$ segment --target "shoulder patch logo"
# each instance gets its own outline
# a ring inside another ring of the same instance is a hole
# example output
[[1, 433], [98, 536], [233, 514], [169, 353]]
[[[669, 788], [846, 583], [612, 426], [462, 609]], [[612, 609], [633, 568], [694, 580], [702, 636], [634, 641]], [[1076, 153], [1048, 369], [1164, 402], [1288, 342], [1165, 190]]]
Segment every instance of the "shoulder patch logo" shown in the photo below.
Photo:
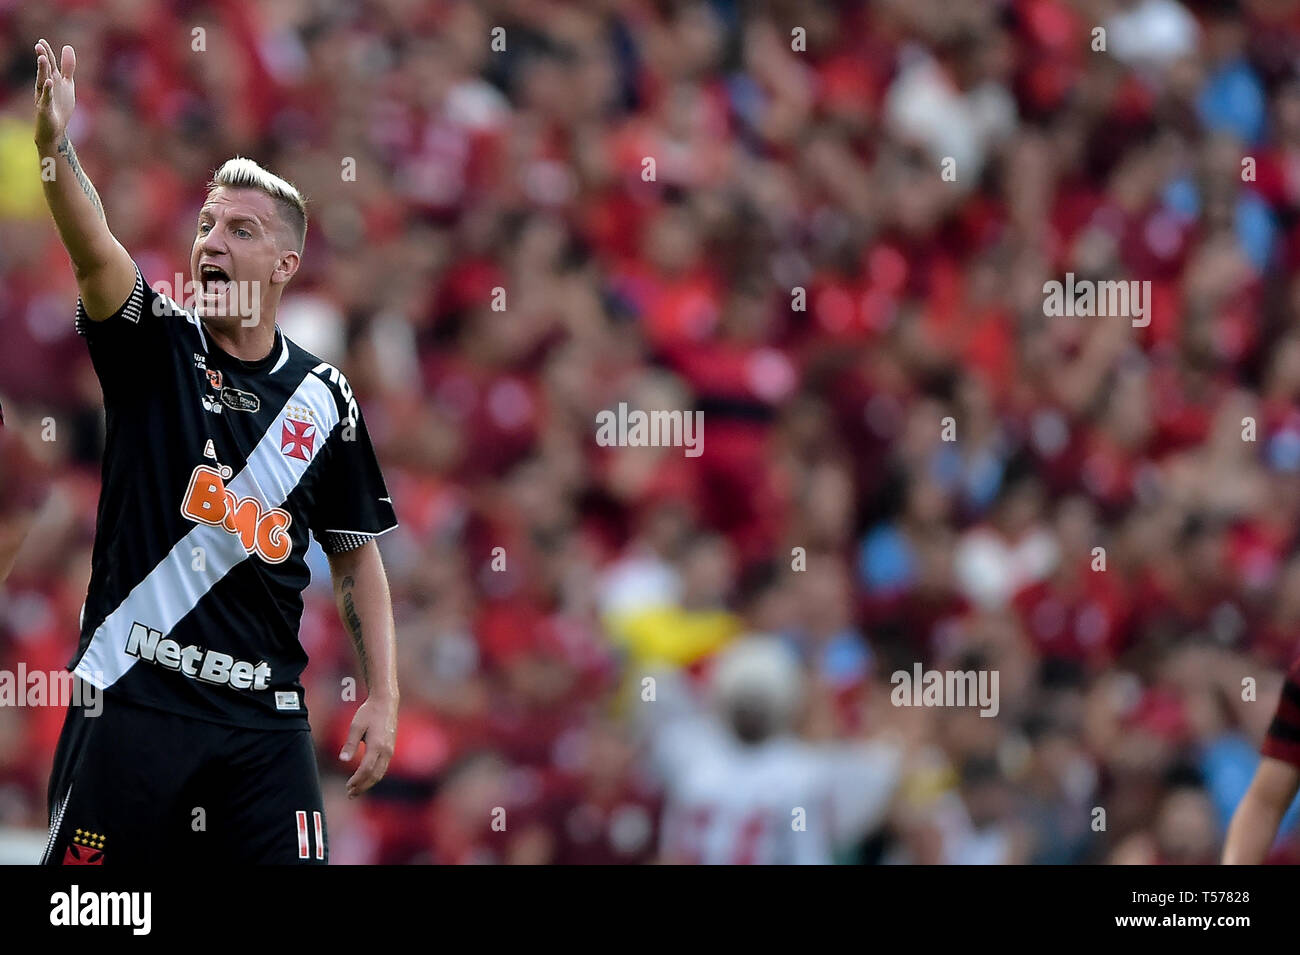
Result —
[[281, 451], [285, 456], [306, 461], [311, 461], [316, 435], [316, 428], [314, 424], [286, 419], [283, 423], [281, 445]]

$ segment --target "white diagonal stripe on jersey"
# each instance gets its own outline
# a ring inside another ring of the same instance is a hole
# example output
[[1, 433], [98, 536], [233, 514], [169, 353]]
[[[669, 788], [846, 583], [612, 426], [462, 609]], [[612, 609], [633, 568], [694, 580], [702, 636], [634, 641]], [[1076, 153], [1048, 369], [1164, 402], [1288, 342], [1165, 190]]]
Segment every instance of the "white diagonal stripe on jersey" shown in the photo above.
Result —
[[[137, 621], [168, 634], [230, 570], [249, 557], [238, 537], [219, 526], [197, 524], [97, 627], [74, 672], [101, 690], [116, 683], [138, 659], [124, 652], [131, 627]], [[311, 463], [281, 452], [284, 412], [291, 405], [310, 408], [317, 427], [312, 458], [323, 450], [324, 443], [341, 417], [328, 383], [310, 371], [281, 408], [237, 475], [224, 484], [237, 498], [254, 497], [267, 509], [282, 505], [297, 485]], [[201, 547], [204, 557], [203, 570], [193, 569], [194, 550]], [[180, 498], [166, 505], [181, 508]]]
[[249, 457], [243, 469], [225, 486], [239, 497], [254, 496], [266, 506], [277, 506], [285, 500], [297, 485], [310, 462], [286, 455], [281, 451], [282, 429], [285, 409], [292, 405], [311, 409], [316, 428], [313, 445], [313, 456], [321, 451], [327, 438], [340, 418], [336, 402], [328, 384], [316, 374], [309, 372], [299, 387], [277, 414], [268, 431]]

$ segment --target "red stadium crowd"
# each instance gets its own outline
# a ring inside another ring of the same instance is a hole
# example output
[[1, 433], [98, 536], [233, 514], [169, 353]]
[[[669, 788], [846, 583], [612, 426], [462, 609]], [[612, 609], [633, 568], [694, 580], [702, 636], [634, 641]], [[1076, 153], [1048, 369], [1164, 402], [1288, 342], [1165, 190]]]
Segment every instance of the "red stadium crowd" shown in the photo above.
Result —
[[[904, 784], [883, 830], [843, 852], [843, 862], [1215, 862], [1300, 632], [1300, 0], [1012, 0], [457, 2], [53, 2], [0, 5], [0, 399], [29, 448], [21, 468], [7, 451], [0, 482], [37, 482], [48, 499], [0, 599], [0, 668], [60, 668], [74, 651], [98, 492], [99, 392], [72, 316], [77, 289], [43, 205], [30, 133], [31, 40], [44, 35], [75, 45], [79, 63], [74, 139], [118, 237], [153, 282], [183, 270], [206, 180], [223, 159], [246, 154], [303, 188], [312, 216], [302, 268], [278, 317], [287, 335], [348, 373], [379, 451], [402, 527], [382, 539], [398, 627], [402, 707], [396, 755], [386, 779], [364, 800], [346, 801], [337, 754], [361, 689], [319, 554], [304, 617], [308, 699], [327, 788], [334, 862], [646, 862], [658, 860], [662, 783], [647, 771], [632, 709], [645, 667], [669, 663], [705, 680], [713, 653], [748, 632], [778, 633], [800, 652], [811, 691], [802, 730], [811, 740], [855, 739], [889, 725], [911, 739]], [[62, 712], [0, 707], [0, 825], [45, 828], [45, 786]], [[923, 666], [1000, 672], [1001, 712], [891, 707], [889, 675]], [[595, 414], [618, 406], [704, 412], [704, 449], [598, 446]], [[1065, 276], [1149, 282], [1148, 318], [1047, 316], [1043, 284]], [[1288, 834], [1274, 858], [1300, 857]]]

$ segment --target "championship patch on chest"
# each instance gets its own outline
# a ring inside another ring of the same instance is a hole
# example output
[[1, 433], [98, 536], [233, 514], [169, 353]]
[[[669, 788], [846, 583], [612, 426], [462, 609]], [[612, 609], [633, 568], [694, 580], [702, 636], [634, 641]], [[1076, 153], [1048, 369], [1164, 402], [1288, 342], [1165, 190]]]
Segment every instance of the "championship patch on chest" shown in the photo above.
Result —
[[220, 389], [220, 398], [224, 406], [233, 410], [255, 413], [261, 409], [260, 398], [254, 394], [227, 386]]

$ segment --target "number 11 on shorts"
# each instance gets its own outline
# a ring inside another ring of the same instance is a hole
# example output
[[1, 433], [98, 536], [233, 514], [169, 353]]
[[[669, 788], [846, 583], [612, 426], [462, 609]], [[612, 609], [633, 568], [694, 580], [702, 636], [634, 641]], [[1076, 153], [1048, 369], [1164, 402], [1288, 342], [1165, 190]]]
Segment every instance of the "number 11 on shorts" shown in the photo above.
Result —
[[[298, 858], [303, 859], [311, 858], [307, 811], [296, 811], [296, 819], [298, 843]], [[315, 858], [323, 861], [325, 851], [322, 812], [313, 810], [312, 817], [315, 840]]]

